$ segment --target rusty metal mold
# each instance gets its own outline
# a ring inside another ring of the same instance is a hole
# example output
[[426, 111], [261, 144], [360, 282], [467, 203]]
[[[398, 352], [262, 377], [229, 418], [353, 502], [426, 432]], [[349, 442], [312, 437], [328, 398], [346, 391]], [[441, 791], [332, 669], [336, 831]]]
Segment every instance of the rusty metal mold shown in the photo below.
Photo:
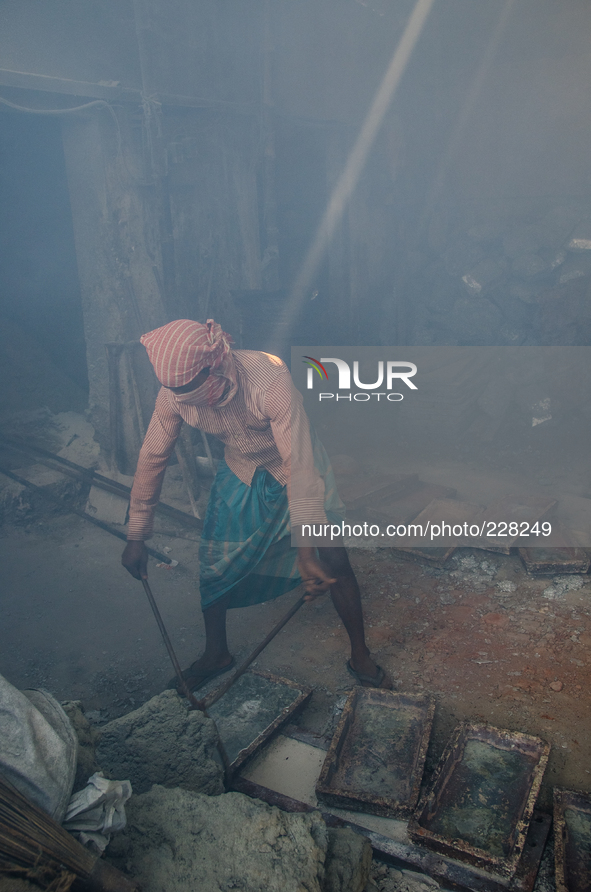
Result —
[[418, 474], [379, 474], [367, 478], [359, 477], [352, 481], [346, 482], [339, 482], [339, 494], [346, 507], [348, 512], [355, 512], [380, 503], [390, 498], [404, 494], [419, 485]]
[[412, 521], [434, 500], [455, 498], [457, 492], [454, 488], [436, 484], [419, 483], [418, 487], [414, 490], [396, 497], [390, 501], [382, 502], [376, 507], [372, 506], [368, 508], [368, 516], [380, 522], [406, 524]]
[[230, 761], [230, 768], [233, 773], [250, 758], [277, 730], [294, 717], [311, 696], [313, 689], [263, 671], [248, 671], [215, 703], [209, 708], [208, 713], [215, 722]]
[[421, 801], [409, 823], [409, 832], [412, 839], [442, 853], [504, 876], [510, 876], [515, 872], [522, 852], [550, 750], [549, 745], [540, 739], [523, 733], [497, 729], [491, 726], [463, 723], [456, 728], [437, 767], [430, 790]]
[[317, 799], [327, 804], [388, 817], [409, 817], [417, 801], [435, 708], [434, 702], [430, 697], [363, 688], [355, 688], [346, 703], [338, 726], [328, 751], [316, 788]]
[[591, 563], [591, 559], [588, 551], [582, 548], [561, 546], [562, 547], [553, 547], [519, 548], [518, 553], [528, 573], [534, 575], [552, 576], [566, 574], [584, 574], [588, 572]]
[[400, 557], [404, 559], [420, 563], [426, 561], [433, 566], [437, 568], [445, 568], [449, 559], [456, 550], [455, 546], [431, 547], [427, 546], [423, 547], [403, 547], [395, 546], [392, 550]]
[[499, 553], [510, 554], [512, 547], [524, 547], [531, 546], [531, 535], [511, 535], [509, 531], [515, 529], [524, 533], [533, 527], [536, 523], [540, 523], [552, 516], [557, 505], [556, 500], [530, 495], [522, 497], [516, 496], [509, 496], [501, 499], [487, 507], [478, 519], [478, 523], [490, 533], [495, 530], [504, 531], [496, 536], [488, 535], [482, 539], [471, 542], [472, 547]]
[[555, 788], [554, 793], [554, 828], [556, 885], [557, 892], [587, 892], [591, 887], [591, 795]]

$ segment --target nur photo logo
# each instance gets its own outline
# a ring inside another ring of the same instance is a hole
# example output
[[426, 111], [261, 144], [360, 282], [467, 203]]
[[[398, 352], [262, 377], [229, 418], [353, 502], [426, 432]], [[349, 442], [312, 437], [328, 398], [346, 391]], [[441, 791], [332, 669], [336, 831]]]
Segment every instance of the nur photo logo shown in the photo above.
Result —
[[[404, 394], [393, 391], [394, 382], [404, 384], [411, 390], [418, 390], [417, 386], [411, 379], [418, 373], [416, 364], [406, 361], [389, 360], [377, 362], [377, 375], [375, 381], [368, 383], [360, 381], [359, 361], [353, 361], [352, 374], [350, 363], [338, 357], [316, 358], [309, 356], [302, 356], [303, 362], [307, 367], [307, 390], [314, 390], [315, 371], [323, 384], [329, 381], [329, 374], [324, 364], [335, 364], [337, 371], [338, 391], [352, 391], [351, 376], [355, 387], [359, 388], [359, 392], [318, 392], [319, 401], [332, 399], [361, 402], [367, 402], [374, 398], [380, 401], [383, 396], [390, 402], [398, 402], [404, 399]], [[384, 386], [386, 390], [380, 391], [379, 388]], [[334, 369], [330, 371], [334, 376]]]

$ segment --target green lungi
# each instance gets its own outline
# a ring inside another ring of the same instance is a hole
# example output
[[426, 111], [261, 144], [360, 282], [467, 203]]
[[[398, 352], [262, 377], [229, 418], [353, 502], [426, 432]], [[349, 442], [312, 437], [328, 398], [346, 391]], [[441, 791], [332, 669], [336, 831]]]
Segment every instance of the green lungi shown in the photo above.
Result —
[[[287, 489], [262, 467], [257, 469], [249, 486], [241, 481], [222, 459], [219, 464], [209, 499], [199, 551], [201, 604], [204, 610], [230, 594], [228, 608], [243, 607], [274, 599], [298, 586], [301, 580], [297, 567], [297, 548], [292, 546]], [[311, 431], [315, 466], [325, 482], [325, 509], [329, 523], [340, 523], [344, 518], [344, 506], [338, 495], [333, 472], [325, 448]]]

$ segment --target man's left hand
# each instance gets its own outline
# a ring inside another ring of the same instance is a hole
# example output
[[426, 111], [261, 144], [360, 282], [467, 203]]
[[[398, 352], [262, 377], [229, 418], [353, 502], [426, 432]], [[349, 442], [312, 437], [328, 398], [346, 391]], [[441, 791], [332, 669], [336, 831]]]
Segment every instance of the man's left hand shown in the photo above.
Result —
[[311, 548], [300, 548], [298, 556], [298, 568], [304, 584], [307, 594], [304, 600], [311, 601], [329, 590], [330, 586], [336, 583], [336, 578], [331, 578], [322, 566], [317, 557], [315, 549]]

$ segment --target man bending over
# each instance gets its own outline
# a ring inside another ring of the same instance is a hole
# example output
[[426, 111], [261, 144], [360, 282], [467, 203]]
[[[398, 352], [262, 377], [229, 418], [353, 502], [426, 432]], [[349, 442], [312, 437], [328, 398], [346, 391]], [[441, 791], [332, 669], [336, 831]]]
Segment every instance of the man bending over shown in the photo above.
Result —
[[[348, 634], [352, 652], [346, 668], [362, 685], [391, 688], [391, 682], [371, 657], [365, 641], [359, 588], [344, 547], [291, 547], [291, 525], [342, 521], [344, 507], [338, 496], [328, 457], [310, 426], [299, 394], [284, 363], [277, 357], [260, 351], [232, 350], [230, 337], [211, 319], [206, 324], [178, 319], [141, 337], [161, 386], [140, 454], [131, 494], [128, 539], [122, 558], [123, 565], [136, 579], [147, 578], [147, 552], [143, 541], [152, 536], [153, 518], [160, 494], [166, 466], [184, 422], [218, 438], [225, 444], [224, 459], [219, 464], [208, 503], [199, 550], [201, 599], [206, 635], [205, 652], [182, 674], [192, 690], [233, 667], [234, 660], [229, 651], [226, 636], [226, 609], [247, 606], [276, 598], [303, 583], [311, 599], [328, 591]], [[291, 493], [291, 479], [297, 479], [297, 492]]]

